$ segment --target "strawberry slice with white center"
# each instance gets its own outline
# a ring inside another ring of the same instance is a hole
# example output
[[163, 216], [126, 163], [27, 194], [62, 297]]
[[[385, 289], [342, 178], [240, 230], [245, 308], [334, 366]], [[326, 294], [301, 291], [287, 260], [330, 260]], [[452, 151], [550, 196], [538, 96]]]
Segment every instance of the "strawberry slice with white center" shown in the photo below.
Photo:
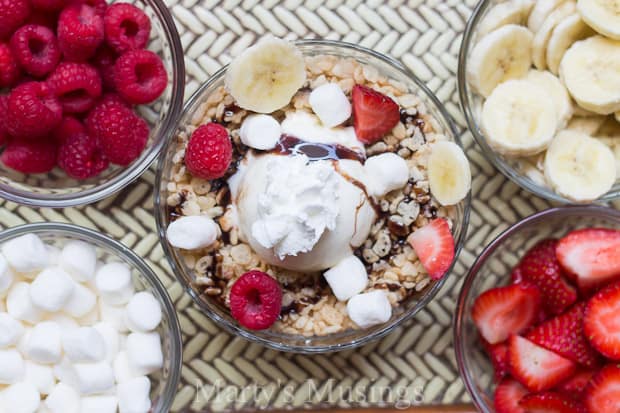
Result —
[[526, 413], [586, 413], [584, 406], [579, 402], [559, 393], [551, 392], [545, 392], [543, 393], [526, 395], [519, 403], [522, 408], [524, 408]]
[[509, 340], [508, 345], [508, 358], [510, 371], [513, 377], [533, 392], [539, 392], [550, 389], [572, 376], [575, 371], [576, 367], [575, 363], [551, 351], [545, 349], [520, 336], [513, 335]]
[[477, 298], [472, 308], [472, 318], [483, 338], [490, 344], [495, 344], [503, 342], [512, 334], [519, 334], [533, 324], [537, 317], [541, 303], [540, 291], [535, 286], [528, 284], [516, 284], [487, 290]]
[[620, 360], [620, 281], [607, 287], [595, 294], [588, 303], [586, 308], [584, 320], [584, 332], [591, 345], [603, 355], [614, 360]]
[[559, 393], [566, 395], [573, 398], [580, 399], [585, 391], [586, 387], [591, 380], [594, 375], [598, 371], [594, 370], [578, 370], [573, 377], [557, 386], [556, 389]]
[[455, 252], [454, 239], [450, 230], [447, 220], [443, 218], [437, 218], [423, 227], [416, 230], [410, 235], [407, 240], [410, 244], [431, 278], [435, 280], [441, 279], [449, 269], [455, 256]]
[[571, 232], [559, 241], [556, 250], [557, 258], [564, 269], [575, 276], [579, 287], [584, 290], [594, 288], [620, 277], [620, 231], [606, 228], [588, 228]]
[[608, 365], [595, 374], [586, 389], [585, 393], [584, 402], [589, 413], [616, 413], [620, 411], [620, 366], [616, 365]]
[[525, 410], [519, 406], [519, 402], [524, 396], [528, 394], [528, 390], [525, 388], [518, 382], [510, 378], [505, 378], [497, 387], [494, 394], [494, 405], [496, 413], [525, 413]]
[[393, 129], [400, 120], [400, 109], [398, 104], [391, 98], [371, 88], [360, 85], [354, 85], [352, 92], [352, 110], [356, 135], [360, 141], [366, 144], [371, 144], [376, 142]]

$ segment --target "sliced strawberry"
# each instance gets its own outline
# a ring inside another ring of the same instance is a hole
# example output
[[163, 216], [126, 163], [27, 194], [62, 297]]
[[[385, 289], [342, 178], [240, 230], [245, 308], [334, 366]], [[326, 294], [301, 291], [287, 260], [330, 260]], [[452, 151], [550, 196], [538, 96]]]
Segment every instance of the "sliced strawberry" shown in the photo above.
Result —
[[531, 341], [543, 347], [580, 364], [586, 367], [594, 367], [599, 364], [600, 358], [594, 350], [589, 344], [583, 332], [583, 322], [586, 305], [586, 303], [582, 302], [575, 305], [563, 314], [545, 322], [534, 328], [526, 334], [526, 338]]
[[508, 347], [506, 343], [491, 344], [487, 342], [482, 338], [481, 339], [484, 347], [491, 360], [494, 370], [494, 376], [496, 381], [498, 382], [504, 378], [508, 373]]
[[585, 413], [585, 409], [583, 405], [575, 400], [561, 394], [554, 392], [547, 392], [542, 393], [526, 395], [519, 403], [526, 413]]
[[485, 292], [476, 299], [472, 308], [472, 318], [483, 338], [492, 345], [505, 341], [510, 335], [521, 333], [533, 323], [537, 316], [541, 303], [541, 296], [537, 288], [529, 284], [516, 284], [492, 289]]
[[540, 290], [544, 298], [543, 305], [548, 314], [561, 314], [571, 305], [577, 301], [577, 293], [575, 288], [567, 282], [562, 273], [560, 265], [556, 257], [556, 250], [557, 240], [549, 239], [540, 242], [527, 252], [519, 265], [524, 279], [536, 285]]
[[366, 144], [371, 144], [377, 141], [394, 128], [400, 119], [400, 112], [399, 105], [389, 97], [373, 89], [360, 85], [354, 85], [352, 92], [352, 111], [354, 119], [354, 129], [359, 140]]
[[418, 229], [408, 237], [408, 241], [415, 251], [423, 266], [429, 274], [431, 278], [436, 280], [442, 278], [449, 269], [454, 258], [455, 253], [454, 240], [447, 221], [442, 218], [438, 218], [423, 227]]
[[562, 383], [555, 388], [560, 393], [579, 400], [582, 396], [587, 385], [593, 376], [596, 372], [596, 370], [578, 370], [573, 377]]
[[620, 366], [616, 365], [608, 365], [594, 375], [592, 379], [586, 388], [584, 402], [589, 413], [617, 413], [620, 409]]
[[588, 228], [571, 232], [559, 241], [556, 251], [559, 262], [566, 271], [574, 274], [580, 289], [586, 290], [603, 285], [620, 276], [620, 231], [606, 228]]
[[584, 332], [591, 345], [602, 354], [607, 357], [616, 360], [620, 360], [620, 281], [607, 287], [595, 294], [588, 303], [585, 311], [584, 324]]
[[525, 410], [519, 406], [519, 401], [529, 392], [520, 383], [510, 378], [505, 378], [497, 387], [494, 394], [494, 404], [496, 413], [525, 413]]
[[530, 390], [536, 392], [550, 389], [561, 382], [571, 377], [575, 370], [575, 363], [555, 353], [537, 345], [526, 339], [519, 336], [514, 335], [509, 339], [508, 346], [508, 351], [509, 369], [514, 378], [520, 382]]

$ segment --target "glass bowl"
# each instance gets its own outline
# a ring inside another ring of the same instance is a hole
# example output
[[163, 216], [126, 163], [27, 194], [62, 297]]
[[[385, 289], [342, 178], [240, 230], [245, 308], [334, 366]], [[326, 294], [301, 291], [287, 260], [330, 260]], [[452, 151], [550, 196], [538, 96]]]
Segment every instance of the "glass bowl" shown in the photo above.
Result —
[[[307, 336], [280, 333], [268, 330], [262, 331], [254, 331], [243, 328], [233, 319], [228, 309], [218, 304], [216, 300], [210, 299], [193, 287], [194, 274], [187, 266], [177, 250], [168, 243], [165, 233], [169, 223], [169, 216], [166, 201], [168, 197], [167, 182], [173, 162], [176, 135], [189, 125], [192, 116], [212, 92], [223, 85], [226, 72], [225, 66], [211, 77], [192, 97], [186, 105], [176, 133], [171, 136], [159, 162], [155, 190], [156, 217], [160, 239], [173, 272], [200, 308], [208, 315], [231, 333], [278, 350], [305, 353], [317, 353], [341, 350], [358, 346], [383, 336], [405, 321], [411, 318], [431, 300], [440, 289], [452, 270], [453, 262], [447, 274], [439, 281], [430, 283], [428, 287], [396, 309], [388, 322], [367, 329], [353, 330], [322, 336]], [[460, 144], [453, 122], [443, 106], [426, 86], [398, 62], [384, 55], [356, 45], [335, 41], [313, 40], [304, 40], [296, 43], [305, 56], [330, 55], [355, 59], [360, 62], [374, 67], [389, 78], [402, 83], [412, 92], [418, 95], [438, 122], [441, 129], [448, 138]], [[470, 200], [469, 196], [457, 206], [454, 230], [456, 252], [455, 261], [463, 245], [469, 216]]]
[[100, 233], [76, 225], [59, 223], [34, 223], [11, 228], [0, 232], [0, 245], [5, 242], [17, 237], [30, 233], [36, 234], [47, 244], [61, 246], [71, 240], [80, 240], [96, 246], [98, 259], [104, 262], [111, 261], [120, 261], [129, 266], [132, 270], [133, 281], [136, 291], [149, 291], [160, 302], [162, 310], [162, 321], [156, 330], [162, 338], [162, 347], [164, 366], [162, 370], [149, 376], [151, 383], [151, 393], [152, 407], [150, 411], [154, 413], [164, 413], [168, 412], [176, 395], [182, 364], [182, 345], [180, 328], [174, 306], [164, 286], [154, 272], [142, 259], [126, 246]]
[[472, 320], [471, 311], [475, 299], [482, 293], [491, 288], [508, 284], [510, 280], [510, 272], [527, 250], [540, 240], [551, 237], [560, 237], [572, 230], [592, 226], [620, 229], [620, 211], [606, 207], [591, 205], [589, 206], [567, 206], [549, 209], [535, 214], [513, 225], [498, 236], [485, 248], [474, 263], [464, 281], [457, 304], [454, 328], [454, 338], [456, 357], [459, 370], [466, 387], [479, 411], [486, 413], [494, 413], [493, 396], [495, 386], [493, 379], [493, 367], [480, 342], [477, 329]]
[[[549, 186], [539, 180], [535, 180], [518, 170], [517, 160], [505, 157], [494, 150], [488, 143], [485, 135], [481, 128], [481, 110], [484, 99], [473, 90], [467, 82], [467, 67], [470, 55], [474, 46], [479, 40], [479, 32], [480, 23], [485, 17], [491, 8], [497, 4], [505, 2], [501, 0], [481, 0], [476, 7], [466, 26], [460, 51], [458, 65], [458, 88], [461, 107], [470, 131], [485, 157], [503, 174], [519, 186], [532, 193], [548, 200], [565, 204], [576, 203], [571, 200], [558, 194]], [[617, 180], [611, 190], [599, 198], [597, 202], [609, 201], [620, 198], [620, 181]]]
[[70, 178], [61, 170], [57, 168], [47, 174], [27, 175], [16, 172], [0, 163], [0, 197], [14, 202], [31, 206], [61, 208], [92, 203], [109, 196], [122, 189], [141, 175], [159, 154], [169, 133], [176, 127], [176, 123], [182, 109], [185, 77], [183, 50], [177, 30], [168, 8], [162, 0], [136, 0], [131, 2], [142, 10], [150, 17], [152, 28], [148, 49], [158, 54], [162, 59], [168, 75], [168, 85], [160, 98], [152, 104], [139, 106], [136, 110], [145, 118], [151, 129], [149, 139], [146, 147], [138, 159], [126, 167], [111, 166], [98, 177], [80, 181]]

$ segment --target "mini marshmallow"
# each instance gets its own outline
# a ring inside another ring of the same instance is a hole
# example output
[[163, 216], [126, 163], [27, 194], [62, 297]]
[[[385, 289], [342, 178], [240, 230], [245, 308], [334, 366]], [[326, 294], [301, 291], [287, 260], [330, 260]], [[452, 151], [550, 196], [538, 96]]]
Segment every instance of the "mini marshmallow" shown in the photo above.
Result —
[[119, 305], [127, 303], [134, 293], [134, 287], [132, 282], [131, 269], [125, 264], [117, 262], [113, 262], [104, 265], [97, 270], [95, 278], [96, 287], [100, 294], [102, 300], [111, 305]]
[[75, 283], [69, 275], [65, 271], [58, 267], [54, 267], [43, 270], [32, 283], [29, 291], [32, 302], [37, 307], [46, 311], [53, 312], [59, 311], [69, 300], [75, 287]]
[[16, 320], [7, 313], [2, 312], [4, 313], [0, 313], [0, 348], [5, 348], [16, 344], [24, 332], [24, 328], [20, 322]]
[[142, 375], [134, 371], [130, 365], [126, 351], [120, 351], [114, 359], [113, 363], [113, 367], [116, 383], [122, 383]]
[[242, 124], [239, 132], [242, 143], [252, 148], [260, 150], [265, 150], [274, 148], [280, 139], [282, 134], [281, 124], [276, 119], [271, 116], [263, 114], [254, 114], [246, 117]]
[[78, 323], [72, 318], [60, 313], [55, 313], [46, 318], [47, 321], [54, 321], [60, 326], [62, 331], [67, 331], [65, 330], [79, 327]]
[[94, 327], [81, 327], [65, 331], [62, 337], [62, 343], [65, 354], [70, 361], [75, 362], [95, 362], [103, 360], [106, 354], [105, 341], [99, 332]]
[[16, 271], [22, 273], [30, 273], [43, 269], [49, 265], [49, 254], [45, 244], [37, 235], [31, 233], [13, 239], [6, 242], [1, 247], [2, 253], [12, 268]]
[[146, 413], [151, 409], [150, 390], [151, 383], [147, 377], [142, 376], [125, 382], [118, 385], [117, 392], [119, 404], [119, 409], [120, 413]]
[[351, 117], [352, 110], [352, 106], [347, 97], [338, 84], [334, 83], [327, 83], [318, 87], [311, 92], [309, 98], [309, 103], [313, 111], [320, 119], [324, 126], [329, 127], [334, 127], [341, 124]]
[[73, 292], [63, 307], [63, 311], [72, 316], [78, 318], [84, 317], [95, 308], [97, 299], [95, 294], [90, 289], [83, 285], [76, 282]]
[[60, 263], [61, 250], [58, 248], [54, 246], [50, 245], [46, 245], [47, 253], [48, 251], [49, 261], [49, 265], [54, 266], [58, 266]]
[[35, 325], [28, 335], [24, 350], [25, 356], [33, 361], [44, 364], [53, 364], [60, 361], [62, 352], [61, 345], [61, 331], [60, 327], [56, 322], [50, 321], [45, 321]]
[[30, 361], [25, 361], [25, 366], [24, 381], [29, 382], [34, 384], [40, 394], [49, 394], [53, 389], [55, 382], [55, 380], [52, 367], [40, 364]]
[[92, 326], [102, 337], [105, 344], [105, 350], [104, 359], [111, 362], [116, 356], [119, 350], [120, 344], [120, 340], [118, 331], [109, 323], [105, 322], [99, 322]]
[[24, 382], [18, 382], [3, 390], [1, 395], [4, 405], [10, 407], [9, 413], [34, 413], [39, 407], [41, 402], [40, 395], [35, 387], [32, 383]]
[[125, 333], [129, 331], [126, 324], [125, 315], [125, 308], [123, 307], [106, 304], [103, 300], [99, 300], [99, 304], [98, 304], [101, 321], [107, 322], [108, 323], [121, 333]]
[[402, 188], [405, 186], [409, 178], [409, 170], [405, 160], [399, 155], [390, 152], [370, 157], [366, 161], [364, 167], [366, 173], [370, 180], [370, 190], [372, 195], [378, 196], [382, 196], [394, 190]]
[[97, 261], [96, 251], [95, 247], [82, 241], [76, 241], [69, 241], [64, 247], [60, 256], [60, 266], [68, 272], [76, 281], [83, 282], [90, 280], [95, 276], [95, 273]]
[[80, 413], [80, 402], [81, 402], [79, 393], [71, 386], [60, 381], [53, 389], [46, 399], [44, 403], [51, 413]]
[[352, 255], [340, 261], [336, 266], [334, 266], [323, 274], [325, 279], [329, 285], [337, 299], [341, 301], [345, 301], [364, 290], [368, 283], [368, 277], [366, 269], [360, 259]]
[[162, 319], [162, 312], [160, 303], [157, 300], [150, 292], [139, 292], [130, 300], [126, 308], [126, 319], [127, 325], [132, 332], [147, 332], [155, 329], [160, 323]]
[[99, 309], [95, 306], [92, 310], [85, 315], [77, 319], [76, 319], [79, 325], [84, 326], [91, 326], [95, 323], [99, 321], [100, 317], [99, 313]]
[[127, 339], [126, 348], [129, 363], [132, 369], [141, 374], [146, 375], [153, 373], [163, 367], [163, 357], [161, 345], [161, 339], [158, 333], [130, 333]]
[[88, 413], [117, 413], [118, 399], [116, 396], [106, 395], [99, 395], [97, 396], [93, 396], [83, 397], [81, 400], [81, 412]]
[[11, 350], [0, 350], [0, 384], [13, 384], [23, 380], [24, 377], [25, 367], [23, 359], [20, 353], [13, 349]]
[[76, 389], [83, 395], [88, 395], [106, 392], [114, 387], [115, 381], [114, 376], [114, 372], [109, 362], [102, 361], [95, 363], [77, 363], [73, 364], [73, 370], [75, 374], [76, 382]]
[[390, 319], [392, 311], [391, 305], [388, 299], [385, 291], [380, 290], [377, 290], [366, 293], [357, 295], [351, 298], [347, 304], [347, 309], [349, 317], [361, 328], [366, 328], [376, 324], [387, 322]]
[[8, 263], [4, 257], [0, 254], [0, 296], [4, 296], [8, 291], [15, 278], [13, 272], [9, 267]]
[[61, 361], [53, 366], [53, 373], [55, 378], [59, 381], [69, 385], [73, 387], [76, 387], [77, 380], [73, 365], [66, 356], [61, 359]]
[[177, 219], [168, 226], [166, 233], [167, 241], [174, 247], [189, 250], [198, 249], [210, 246], [214, 243], [219, 235], [219, 227], [210, 217], [203, 215], [197, 216], [185, 216]]
[[30, 296], [30, 284], [23, 282], [19, 282], [14, 284], [10, 290], [6, 301], [8, 314], [12, 316], [13, 318], [33, 324], [41, 320], [42, 316], [42, 312], [32, 302]]

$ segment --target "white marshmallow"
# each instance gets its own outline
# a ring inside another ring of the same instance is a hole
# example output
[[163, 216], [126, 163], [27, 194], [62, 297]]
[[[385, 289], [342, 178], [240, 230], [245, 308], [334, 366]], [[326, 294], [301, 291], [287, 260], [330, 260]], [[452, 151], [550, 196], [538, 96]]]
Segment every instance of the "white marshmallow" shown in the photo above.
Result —
[[59, 311], [69, 300], [75, 287], [75, 283], [69, 275], [63, 269], [56, 267], [52, 267], [44, 270], [40, 273], [32, 283], [29, 291], [32, 302], [37, 307], [46, 311], [53, 312]]
[[69, 241], [64, 247], [60, 256], [60, 266], [68, 272], [76, 281], [83, 282], [90, 280], [95, 276], [95, 272], [97, 261], [96, 251], [95, 247], [82, 241], [76, 241]]
[[117, 389], [118, 395], [120, 413], [146, 413], [151, 409], [150, 390], [151, 383], [147, 377], [142, 376], [123, 383], [119, 384]]
[[2, 391], [2, 400], [4, 405], [8, 407], [7, 412], [14, 413], [33, 413], [38, 409], [41, 402], [40, 395], [35, 387], [32, 383], [24, 382], [20, 382], [12, 385]]
[[61, 359], [61, 361], [53, 366], [53, 373], [55, 378], [59, 381], [72, 386], [72, 387], [76, 387], [77, 380], [73, 366], [66, 356]]
[[96, 307], [96, 295], [90, 289], [83, 285], [75, 282], [75, 287], [70, 297], [63, 307], [63, 311], [72, 316], [78, 318], [84, 317]]
[[348, 314], [352, 321], [362, 328], [366, 328], [376, 324], [387, 322], [390, 318], [392, 313], [392, 308], [385, 291], [376, 290], [363, 294], [357, 295], [351, 298], [347, 304], [347, 308]]
[[132, 369], [141, 374], [148, 375], [162, 368], [163, 366], [163, 357], [161, 345], [161, 339], [158, 333], [130, 333], [127, 338], [126, 349], [129, 363]]
[[327, 83], [318, 87], [311, 92], [309, 98], [309, 103], [315, 113], [326, 127], [334, 127], [341, 124], [351, 117], [352, 110], [352, 106], [347, 97], [338, 84], [334, 83]]
[[160, 323], [162, 319], [162, 312], [160, 302], [149, 292], [139, 292], [130, 300], [126, 308], [126, 317], [127, 325], [132, 332], [147, 332], [155, 329]]
[[75, 319], [61, 313], [55, 313], [46, 318], [47, 321], [54, 321], [60, 326], [62, 331], [66, 331], [67, 329], [76, 328], [79, 326]]
[[364, 166], [367, 175], [370, 181], [370, 191], [372, 195], [378, 196], [382, 196], [394, 190], [402, 188], [405, 186], [409, 178], [409, 170], [406, 161], [400, 156], [394, 153], [384, 153], [379, 155], [373, 156], [367, 159]]
[[119, 350], [120, 344], [119, 333], [110, 323], [106, 322], [99, 322], [92, 327], [99, 332], [105, 344], [105, 350], [104, 359], [111, 362], [116, 356]]
[[126, 351], [120, 351], [114, 359], [113, 364], [115, 379], [117, 383], [122, 383], [142, 375], [134, 371], [130, 365]]
[[118, 399], [116, 396], [106, 395], [101, 395], [99, 396], [91, 396], [85, 397], [81, 399], [81, 412], [86, 413], [117, 413]]
[[77, 363], [73, 365], [73, 370], [75, 374], [76, 382], [76, 389], [83, 395], [87, 395], [101, 393], [105, 392], [113, 388], [115, 383], [114, 372], [109, 362], [102, 361], [95, 363]]
[[125, 315], [125, 308], [118, 306], [110, 305], [106, 303], [100, 299], [98, 304], [101, 321], [107, 322], [111, 325], [117, 330], [122, 333], [129, 332], [128, 328], [126, 324]]
[[7, 313], [2, 312], [0, 315], [0, 348], [5, 348], [16, 344], [24, 332], [24, 328], [20, 322], [16, 320]]
[[24, 381], [33, 383], [40, 394], [49, 394], [52, 390], [55, 384], [55, 380], [52, 367], [32, 362], [33, 361], [25, 361], [25, 368]]
[[219, 236], [219, 226], [210, 217], [203, 215], [197, 216], [185, 216], [176, 220], [169, 225], [166, 232], [166, 236], [169, 243], [174, 247], [189, 250], [204, 248], [213, 244]]
[[125, 264], [117, 262], [113, 262], [104, 265], [97, 270], [95, 278], [96, 287], [99, 292], [102, 299], [107, 303], [113, 305], [119, 305], [127, 303], [134, 293], [134, 290], [130, 268]]
[[24, 352], [26, 357], [36, 362], [44, 364], [53, 364], [60, 361], [62, 352], [61, 345], [61, 330], [59, 325], [53, 321], [45, 321], [35, 325], [28, 335], [25, 345]]
[[246, 145], [252, 148], [260, 150], [265, 150], [274, 148], [280, 139], [282, 134], [281, 124], [276, 119], [271, 116], [263, 114], [254, 114], [246, 117], [241, 126], [240, 131], [240, 140]]
[[335, 266], [324, 273], [324, 277], [338, 300], [345, 301], [364, 290], [368, 283], [368, 277], [366, 269], [360, 259], [352, 255], [340, 261], [336, 266]]
[[46, 399], [44, 403], [51, 413], [80, 413], [80, 394], [71, 386], [60, 381], [53, 389]]
[[18, 272], [23, 273], [30, 273], [43, 269], [49, 265], [49, 254], [45, 244], [37, 235], [30, 233], [10, 240], [4, 243], [1, 248], [3, 254], [11, 267]]
[[25, 367], [23, 359], [21, 355], [18, 351], [13, 349], [9, 350], [0, 350], [0, 384], [13, 384], [23, 380], [24, 377]]
[[18, 282], [13, 285], [8, 294], [6, 303], [7, 305], [7, 311], [13, 318], [33, 324], [41, 320], [43, 314], [42, 314], [41, 310], [34, 306], [31, 300], [29, 291], [30, 289], [30, 284], [23, 282]]
[[77, 321], [79, 325], [84, 326], [91, 326], [95, 323], [99, 321], [100, 317], [99, 313], [99, 309], [95, 306], [92, 310], [82, 317], [78, 318]]
[[13, 282], [15, 277], [6, 260], [1, 254], [0, 256], [0, 297], [4, 296], [7, 293]]
[[65, 354], [70, 361], [75, 362], [95, 362], [103, 360], [106, 354], [105, 341], [99, 332], [94, 327], [81, 327], [65, 331], [62, 337], [62, 343]]
[[46, 248], [48, 252], [49, 260], [49, 265], [54, 266], [58, 266], [60, 263], [61, 250], [59, 248], [52, 245], [47, 245], [46, 243]]

